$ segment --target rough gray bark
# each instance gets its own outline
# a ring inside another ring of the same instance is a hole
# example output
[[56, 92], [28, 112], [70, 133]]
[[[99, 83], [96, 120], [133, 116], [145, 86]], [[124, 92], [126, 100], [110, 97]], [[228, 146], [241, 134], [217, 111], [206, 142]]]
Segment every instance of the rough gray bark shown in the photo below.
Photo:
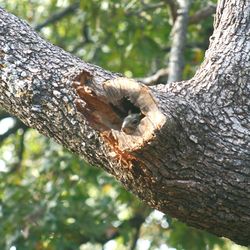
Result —
[[[24, 123], [51, 137], [72, 151], [82, 156], [92, 164], [100, 166], [113, 175], [130, 190], [151, 206], [171, 215], [195, 227], [204, 229], [217, 235], [227, 237], [242, 245], [250, 245], [250, 82], [250, 41], [249, 37], [250, 23], [250, 2], [239, 0], [221, 0], [218, 6], [215, 23], [215, 29], [205, 60], [193, 79], [183, 82], [157, 86], [150, 89], [135, 82], [106, 71], [96, 66], [88, 64], [41, 39], [26, 23], [0, 9], [0, 106], [19, 117]], [[131, 107], [141, 111], [144, 117], [134, 135], [127, 135], [120, 131], [122, 120]]]

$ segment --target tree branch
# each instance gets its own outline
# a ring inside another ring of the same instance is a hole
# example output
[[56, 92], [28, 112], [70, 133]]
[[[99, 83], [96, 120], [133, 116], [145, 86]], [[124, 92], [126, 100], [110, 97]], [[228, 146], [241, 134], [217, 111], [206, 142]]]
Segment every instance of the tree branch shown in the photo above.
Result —
[[[18, 119], [16, 119], [15, 124], [12, 128], [9, 129], [4, 133], [0, 135], [0, 144], [7, 138], [11, 135], [14, 134], [21, 128], [25, 130], [27, 129], [27, 126]], [[14, 117], [13, 119], [15, 119]]]
[[151, 10], [155, 10], [155, 9], [164, 7], [165, 5], [164, 3], [160, 2], [161, 3], [151, 4], [144, 4], [144, 5], [141, 9], [134, 11], [127, 11], [126, 15], [129, 16], [134, 15], [138, 15], [142, 13], [143, 12]]
[[138, 78], [137, 80], [148, 86], [150, 86], [155, 85], [160, 83], [160, 81], [165, 82], [165, 78], [166, 80], [168, 75], [168, 70], [167, 68], [163, 68], [159, 70], [154, 74], [150, 76], [142, 78]]
[[89, 34], [89, 29], [88, 25], [84, 25], [83, 28], [82, 32], [83, 34], [83, 40], [76, 45], [70, 52], [74, 54], [78, 51], [76, 50], [83, 48], [86, 44], [93, 43], [93, 42], [90, 37]]
[[131, 245], [130, 250], [135, 250], [136, 248], [137, 242], [140, 236], [140, 231], [141, 227], [144, 222], [144, 220], [141, 216], [140, 220], [137, 220], [137, 224], [134, 226], [135, 232], [133, 236], [132, 244]]
[[172, 44], [170, 53], [169, 64], [169, 68], [168, 83], [169, 83], [182, 80], [182, 73], [184, 65], [183, 58], [183, 54], [185, 46], [186, 38], [186, 33], [188, 22], [188, 14], [190, 2], [190, 0], [179, 0], [179, 7], [177, 13], [178, 13], [173, 28], [171, 32]]
[[78, 1], [69, 6], [63, 10], [53, 14], [53, 15], [46, 20], [42, 23], [35, 26], [35, 30], [38, 31], [39, 31], [43, 28], [47, 26], [56, 22], [66, 16], [73, 13], [79, 8], [80, 2]]
[[[135, 81], [107, 71], [97, 66], [86, 63], [42, 39], [24, 22], [0, 9], [0, 106], [40, 132], [54, 139], [72, 151], [82, 156], [91, 164], [101, 167], [121, 181], [127, 189], [131, 191], [152, 207], [180, 219], [188, 224], [231, 239], [243, 245], [250, 244], [250, 195], [249, 191], [250, 179], [250, 161], [249, 152], [250, 120], [249, 115], [250, 47], [246, 29], [250, 14], [250, 5], [249, 1], [227, 0], [227, 4], [219, 3], [216, 18], [216, 26], [205, 60], [193, 79], [183, 82], [154, 86], [150, 88]], [[141, 115], [130, 135], [122, 130], [122, 125], [131, 113]]]
[[23, 159], [23, 156], [25, 148], [24, 142], [25, 134], [28, 129], [28, 128], [26, 125], [24, 129], [23, 127], [23, 130], [20, 136], [19, 143], [19, 148], [17, 148], [17, 152], [18, 162], [17, 161], [11, 169], [10, 172], [11, 173], [15, 172], [21, 168]]
[[189, 24], [194, 24], [199, 22], [204, 19], [205, 19], [213, 14], [215, 14], [216, 10], [216, 6], [217, 7], [215, 4], [211, 4], [210, 2], [210, 4], [197, 12], [193, 15], [189, 17]]
[[12, 117], [11, 115], [3, 110], [0, 110], [0, 120], [7, 118]]
[[172, 23], [174, 23], [177, 17], [177, 12], [178, 6], [175, 0], [164, 0], [165, 3], [168, 4], [169, 8], [170, 8], [170, 12], [172, 21]]

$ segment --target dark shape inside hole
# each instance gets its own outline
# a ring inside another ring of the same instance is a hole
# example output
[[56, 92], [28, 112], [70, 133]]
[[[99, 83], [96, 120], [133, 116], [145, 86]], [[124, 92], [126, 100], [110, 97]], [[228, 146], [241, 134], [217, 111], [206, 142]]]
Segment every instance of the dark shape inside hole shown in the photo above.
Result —
[[[121, 128], [123, 123], [126, 118], [127, 117], [132, 114], [138, 114], [140, 115], [139, 118], [140, 119], [139, 122], [145, 117], [145, 115], [141, 113], [141, 112], [140, 108], [133, 104], [127, 97], [123, 97], [118, 103], [117, 105], [111, 104], [110, 104], [113, 110], [120, 118], [120, 130]], [[131, 119], [132, 122], [133, 119]], [[138, 124], [138, 121], [137, 122]]]
[[139, 114], [141, 113], [140, 108], [133, 104], [127, 97], [123, 97], [119, 102], [118, 105], [113, 105], [112, 103], [110, 104], [115, 113], [122, 119], [123, 119], [130, 113], [135, 114]]

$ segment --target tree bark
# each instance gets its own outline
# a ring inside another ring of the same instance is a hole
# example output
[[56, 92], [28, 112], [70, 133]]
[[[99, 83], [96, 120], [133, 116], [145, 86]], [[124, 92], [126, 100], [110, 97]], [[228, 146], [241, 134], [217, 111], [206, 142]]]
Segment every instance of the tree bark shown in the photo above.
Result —
[[[195, 227], [204, 229], [219, 236], [225, 236], [242, 245], [250, 245], [250, 83], [250, 42], [249, 38], [250, 26], [250, 2], [239, 0], [221, 0], [218, 6], [215, 22], [215, 28], [205, 60], [196, 74], [191, 80], [167, 85], [159, 85], [149, 88], [131, 79], [124, 78], [117, 74], [106, 71], [97, 66], [86, 63], [42, 39], [24, 22], [0, 8], [0, 106], [18, 117], [27, 125], [37, 129], [41, 133], [54, 139], [93, 164], [101, 167], [116, 177], [127, 188], [152, 207], [177, 218]], [[132, 135], [121, 131], [122, 122], [130, 111], [142, 113], [142, 119]]]

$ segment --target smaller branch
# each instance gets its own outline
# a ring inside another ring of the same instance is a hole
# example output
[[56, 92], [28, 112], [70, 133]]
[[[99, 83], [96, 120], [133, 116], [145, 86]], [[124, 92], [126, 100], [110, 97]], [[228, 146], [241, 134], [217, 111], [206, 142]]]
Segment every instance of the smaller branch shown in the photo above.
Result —
[[213, 14], [215, 14], [216, 10], [216, 7], [218, 7], [214, 4], [209, 4], [209, 5], [205, 7], [197, 12], [192, 16], [189, 17], [189, 24], [194, 24], [199, 22], [204, 19], [205, 19]]
[[[106, 230], [105, 234], [100, 237], [99, 239], [95, 239], [95, 241], [101, 244], [105, 244], [105, 243], [122, 235], [122, 232], [125, 230], [123, 229], [129, 227], [137, 229], [136, 230], [136, 231], [133, 243], [134, 244], [135, 239], [137, 240], [139, 235], [138, 228], [140, 229], [146, 218], [147, 214], [143, 215], [136, 215], [133, 217], [127, 220], [124, 220], [119, 227], [116, 228], [112, 226]], [[135, 244], [136, 246], [136, 241]]]
[[137, 80], [148, 86], [150, 86], [155, 85], [160, 83], [161, 79], [167, 79], [168, 75], [168, 68], [163, 68], [157, 71], [157, 72], [150, 76], [142, 78], [138, 78]]
[[0, 144], [9, 136], [12, 134], [15, 134], [16, 133], [18, 129], [22, 128], [23, 129], [27, 129], [28, 127], [23, 123], [19, 120], [17, 118], [15, 125], [7, 131], [4, 134], [0, 135]]
[[135, 231], [136, 229], [134, 236], [133, 234], [133, 239], [132, 244], [130, 250], [134, 250], [136, 249], [136, 245], [140, 235], [140, 230], [143, 223], [144, 222], [140, 222], [135, 228]]
[[73, 54], [75, 54], [78, 50], [83, 48], [87, 43], [84, 39], [83, 41], [81, 41], [72, 48], [69, 52]]
[[15, 165], [11, 168], [10, 173], [11, 173], [15, 172], [21, 168], [23, 157], [24, 152], [25, 148], [24, 142], [25, 134], [28, 129], [28, 127], [27, 127], [25, 128], [24, 128], [21, 135], [20, 134], [19, 148], [17, 150], [18, 162], [14, 164]]
[[[207, 48], [207, 43], [205, 42], [201, 42], [199, 43], [189, 43], [185, 45], [185, 48], [190, 49], [198, 48], [202, 50], [206, 50]], [[165, 47], [161, 49], [163, 50], [161, 51], [165, 52], [169, 52], [171, 51], [171, 47]]]
[[54, 23], [66, 16], [66, 15], [71, 14], [76, 11], [79, 7], [80, 3], [78, 0], [77, 2], [69, 6], [63, 10], [59, 12], [56, 13], [50, 17], [42, 23], [35, 26], [35, 30], [38, 31], [39, 31], [46, 26]]
[[172, 44], [170, 53], [169, 64], [169, 72], [168, 83], [170, 83], [176, 81], [181, 81], [184, 64], [183, 54], [186, 40], [186, 36], [188, 21], [188, 14], [190, 2], [192, 0], [178, 0], [179, 6], [177, 13], [178, 14], [172, 30], [171, 32], [172, 40]]
[[26, 128], [28, 127], [24, 128], [21, 135], [20, 136], [20, 140], [19, 144], [21, 145], [19, 145], [18, 154], [19, 163], [21, 166], [22, 159], [23, 161], [23, 157], [24, 149], [25, 149], [24, 142], [25, 134], [28, 128]]
[[141, 0], [141, 4], [144, 6], [142, 8], [136, 11], [127, 11], [126, 14], [128, 16], [135, 15], [139, 15], [143, 12], [157, 9], [158, 8], [162, 8], [166, 6], [166, 4], [168, 4], [170, 8], [170, 12], [173, 22], [174, 22], [177, 16], [177, 6], [175, 2], [175, 0], [165, 0], [162, 2], [161, 2], [154, 4], [147, 4], [142, 0]]
[[0, 121], [3, 119], [8, 118], [13, 116], [3, 110], [0, 110]]
[[70, 52], [74, 54], [80, 49], [84, 47], [85, 45], [89, 43], [93, 43], [93, 42], [90, 37], [89, 32], [89, 27], [86, 25], [84, 25], [82, 31], [83, 36], [83, 40], [76, 45], [74, 47]]
[[138, 15], [145, 11], [152, 10], [159, 8], [161, 8], [165, 6], [165, 3], [161, 2], [160, 3], [154, 4], [145, 4], [144, 2], [143, 6], [144, 4], [143, 8], [140, 9], [136, 11], [133, 11], [129, 12], [129, 11], [125, 14], [128, 16], [134, 15]]
[[90, 37], [89, 30], [89, 26], [85, 24], [83, 27], [82, 31], [85, 42], [88, 43], [93, 42]]
[[172, 17], [172, 22], [174, 23], [177, 17], [177, 9], [178, 11], [177, 5], [175, 0], [164, 0], [166, 4], [167, 3], [169, 5], [171, 17]]

